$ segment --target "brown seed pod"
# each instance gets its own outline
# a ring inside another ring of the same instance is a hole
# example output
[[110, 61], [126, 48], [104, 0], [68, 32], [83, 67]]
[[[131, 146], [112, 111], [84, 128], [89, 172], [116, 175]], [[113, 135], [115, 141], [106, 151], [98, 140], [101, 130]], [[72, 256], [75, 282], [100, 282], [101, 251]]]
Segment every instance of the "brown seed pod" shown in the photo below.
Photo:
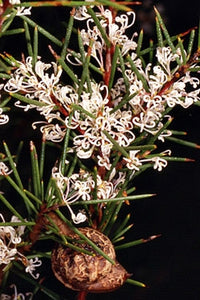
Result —
[[[93, 242], [113, 260], [116, 261], [114, 265], [97, 253], [95, 253], [92, 247], [85, 242], [81, 243], [74, 242], [74, 244], [95, 254], [94, 256], [93, 256], [78, 252], [66, 246], [58, 245], [52, 252], [52, 259], [51, 259], [53, 271], [57, 279], [63, 283], [68, 288], [78, 291], [84, 291], [96, 293], [107, 292], [112, 291], [120, 287], [130, 275], [127, 272], [117, 261], [114, 248], [109, 238], [97, 230], [86, 227], [84, 228], [79, 228], [80, 232], [82, 233]], [[66, 224], [62, 224], [62, 234], [64, 230], [67, 235], [75, 240], [80, 240], [79, 236], [69, 229]]]

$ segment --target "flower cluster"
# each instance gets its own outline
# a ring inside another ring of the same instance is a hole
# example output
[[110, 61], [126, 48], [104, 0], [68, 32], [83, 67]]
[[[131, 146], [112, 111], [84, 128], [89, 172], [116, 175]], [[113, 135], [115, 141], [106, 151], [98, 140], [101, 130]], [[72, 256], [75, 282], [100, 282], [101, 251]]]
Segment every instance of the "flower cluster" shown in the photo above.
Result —
[[[39, 260], [37, 256], [35, 259], [29, 259], [22, 254], [17, 250], [17, 248], [20, 244], [22, 241], [22, 237], [24, 233], [25, 227], [26, 226], [17, 226], [16, 230], [14, 227], [10, 226], [0, 226], [0, 265], [7, 265], [12, 261], [16, 259], [21, 261], [25, 266], [25, 272], [31, 274], [31, 276], [35, 278], [36, 280], [39, 276], [38, 272], [35, 276], [34, 272], [36, 267], [38, 267], [42, 264], [41, 260]], [[20, 221], [16, 216], [12, 216], [11, 220], [11, 224], [13, 222], [20, 222]], [[5, 222], [4, 218], [2, 214], [0, 214], [2, 220], [4, 224]]]
[[[55, 62], [44, 63], [39, 56], [35, 62], [30, 56], [25, 61], [16, 63], [16, 69], [3, 87], [5, 91], [12, 94], [17, 93], [19, 101], [14, 104], [26, 111], [34, 108], [44, 117], [44, 121], [37, 121], [33, 123], [33, 128], [39, 125], [44, 138], [53, 142], [61, 142], [68, 131], [70, 138], [70, 146], [67, 150], [68, 155], [73, 152], [80, 160], [90, 160], [100, 169], [104, 169], [103, 173], [110, 172], [110, 177], [106, 181], [100, 171], [95, 179], [91, 172], [81, 171], [68, 177], [55, 167], [51, 173], [61, 193], [63, 201], [69, 208], [73, 220], [76, 224], [83, 221], [87, 218], [81, 211], [76, 217], [69, 204], [80, 199], [85, 201], [93, 199], [95, 189], [98, 199], [114, 198], [118, 193], [118, 184], [113, 182], [120, 180], [116, 178], [116, 173], [122, 170], [119, 176], [122, 183], [127, 175], [131, 176], [140, 170], [145, 163], [160, 171], [167, 166], [167, 160], [162, 157], [171, 155], [171, 151], [167, 150], [162, 153], [150, 155], [148, 151], [144, 153], [137, 141], [140, 135], [153, 137], [164, 142], [166, 137], [172, 134], [170, 130], [163, 132], [164, 124], [172, 118], [166, 112], [177, 105], [187, 108], [194, 103], [200, 100], [200, 81], [190, 73], [190, 67], [195, 67], [199, 61], [195, 60], [183, 67], [183, 50], [178, 46], [174, 48], [167, 46], [157, 46], [154, 64], [148, 63], [146, 66], [137, 53], [137, 43], [133, 40], [136, 34], [129, 38], [126, 34], [126, 30], [132, 28], [135, 20], [134, 11], [126, 14], [113, 15], [112, 11], [101, 6], [97, 7], [97, 12], [84, 6], [76, 10], [74, 17], [76, 20], [85, 22], [86, 29], [80, 30], [83, 46], [83, 53], [75, 58], [81, 66], [88, 55], [87, 49], [91, 47], [90, 55], [97, 68], [105, 73], [107, 60], [105, 58], [112, 45], [113, 54], [116, 47], [121, 55], [116, 58], [116, 67], [117, 75], [111, 88], [105, 81], [96, 82], [91, 77], [84, 82], [75, 75], [76, 80], [74, 85], [64, 84], [62, 80], [62, 66]], [[71, 59], [72, 51], [69, 50], [65, 60], [72, 64]], [[117, 165], [113, 165], [117, 152], [121, 153]], [[94, 12], [99, 21], [95, 22]], [[85, 57], [79, 60], [83, 55], [85, 50]]]
[[[153, 66], [149, 63], [143, 70], [142, 62], [133, 52], [131, 56], [131, 62], [127, 63], [127, 67], [125, 73], [130, 84], [129, 87], [129, 93], [134, 97], [128, 101], [133, 110], [134, 114], [132, 120], [134, 125], [140, 128], [140, 132], [146, 131], [154, 135], [161, 129], [163, 125], [162, 120], [167, 107], [171, 108], [177, 105], [187, 108], [195, 102], [200, 101], [200, 82], [198, 78], [191, 76], [189, 71], [175, 81], [174, 78], [179, 76], [178, 70], [180, 65], [172, 66], [172, 64], [177, 60], [181, 60], [181, 55], [179, 47], [174, 54], [169, 47], [158, 47], [156, 53], [157, 61], [157, 65]], [[121, 80], [118, 80], [112, 91], [113, 97], [121, 97], [125, 87]], [[135, 72], [131, 69], [131, 63], [136, 64], [135, 65], [143, 79], [139, 79]], [[146, 85], [144, 86], [143, 80], [146, 82]]]
[[115, 198], [119, 192], [120, 185], [124, 183], [125, 178], [125, 174], [120, 172], [119, 173], [117, 179], [115, 171], [111, 173], [109, 180], [103, 180], [97, 173], [96, 179], [88, 172], [84, 170], [80, 169], [79, 173], [75, 173], [68, 177], [64, 176], [60, 170], [55, 166], [52, 171], [52, 176], [56, 182], [58, 188], [61, 194], [63, 203], [67, 206], [71, 214], [71, 219], [72, 217], [73, 222], [77, 224], [86, 221], [86, 216], [83, 212], [79, 212], [76, 216], [70, 206], [70, 204], [80, 199], [84, 201], [90, 200], [94, 199], [94, 191], [98, 199], [108, 199]]
[[[130, 50], [135, 50], [138, 44], [132, 39], [138, 34], [134, 33], [130, 40], [125, 33], [128, 28], [132, 27], [135, 21], [135, 14], [132, 10], [126, 14], [122, 14], [119, 16], [113, 17], [112, 11], [108, 9], [104, 9], [104, 6], [98, 6], [99, 10], [96, 14], [100, 19], [100, 23], [104, 31], [107, 35], [109, 42], [114, 46], [118, 45], [122, 47], [122, 55], [124, 55]], [[95, 24], [93, 20], [85, 7], [83, 7], [78, 9], [75, 15], [75, 19], [83, 21], [83, 20], [87, 20], [86, 29], [82, 29], [80, 32], [84, 46], [89, 46], [91, 40], [94, 41], [91, 55], [96, 61], [101, 69], [104, 70], [105, 68], [104, 54], [106, 49], [106, 44], [103, 36], [99, 29]]]

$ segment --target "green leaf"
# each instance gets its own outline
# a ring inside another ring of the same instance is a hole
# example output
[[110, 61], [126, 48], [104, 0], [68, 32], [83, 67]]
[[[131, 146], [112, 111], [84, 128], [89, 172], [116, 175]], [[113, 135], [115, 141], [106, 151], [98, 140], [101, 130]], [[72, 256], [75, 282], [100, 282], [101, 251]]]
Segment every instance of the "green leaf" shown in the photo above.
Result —
[[0, 193], [0, 199], [7, 208], [12, 212], [14, 216], [18, 217], [23, 223], [26, 222], [24, 219], [15, 209], [5, 197]]
[[[61, 41], [56, 38], [56, 37], [51, 34], [46, 30], [40, 26], [32, 20], [26, 16], [21, 15], [20, 18], [27, 22], [30, 26], [34, 28], [37, 27], [39, 32], [47, 38], [58, 46], [62, 47], [62, 45], [63, 45]], [[24, 7], [24, 2], [23, 5]]]
[[3, 36], [7, 36], [19, 34], [24, 33], [25, 29], [24, 31], [24, 28], [15, 28], [17, 29], [13, 29], [5, 31], [2, 35]]
[[130, 200], [137, 200], [146, 198], [151, 197], [156, 195], [154, 194], [139, 194], [141, 195], [136, 195], [120, 197], [104, 199], [89, 200], [85, 201], [77, 201], [73, 203], [70, 204], [73, 205], [77, 205], [88, 204], [92, 204], [112, 202], [116, 202]]
[[136, 52], [137, 56], [140, 56], [140, 54], [141, 49], [143, 40], [144, 33], [142, 28], [141, 31], [140, 31], [137, 43], [137, 47]]
[[190, 34], [188, 45], [187, 52], [187, 60], [190, 58], [192, 51], [194, 43], [195, 37], [195, 30], [193, 29]]
[[33, 59], [32, 61], [33, 67], [34, 68], [38, 58], [38, 26], [35, 26], [34, 30], [33, 45], [33, 57], [32, 55]]
[[156, 31], [157, 35], [158, 45], [159, 47], [163, 47], [164, 46], [162, 33], [160, 24], [158, 20], [158, 17], [155, 18], [156, 22]]
[[143, 238], [136, 240], [126, 243], [116, 246], [115, 245], [115, 250], [120, 250], [135, 246], [145, 243], [149, 242], [161, 236], [159, 233], [158, 235], [154, 235], [149, 237], [150, 238], [145, 239]]
[[23, 185], [18, 172], [16, 166], [16, 165], [11, 154], [7, 145], [4, 141], [3, 144], [3, 145], [7, 156], [12, 170], [16, 181], [18, 186], [19, 186], [19, 188], [23, 190]]
[[32, 141], [30, 141], [30, 154], [31, 158], [32, 174], [33, 183], [34, 193], [37, 198], [41, 198], [41, 181], [39, 168], [38, 157], [35, 146], [34, 145]]
[[200, 149], [200, 145], [197, 144], [192, 142], [177, 138], [173, 137], [169, 136], [171, 137], [166, 137], [166, 139], [175, 143], [183, 145], [189, 147], [193, 148]]
[[113, 238], [112, 241], [115, 240], [116, 240], [116, 236], [121, 232], [122, 232], [122, 231], [125, 227], [130, 219], [131, 214], [129, 213], [122, 222], [119, 223], [121, 223], [116, 230]]
[[[176, 51], [176, 49], [173, 43], [166, 27], [164, 23], [160, 14], [156, 8], [155, 6], [154, 8], [156, 15], [157, 18], [161, 28], [166, 39], [168, 43], [168, 44], [172, 50], [174, 54]], [[159, 42], [161, 42], [161, 38], [160, 33], [159, 34], [157, 29], [157, 33], [159, 36], [158, 35]]]
[[133, 61], [130, 55], [127, 55], [127, 60], [130, 64], [132, 70], [135, 74], [137, 76], [138, 80], [142, 81], [143, 86], [147, 93], [148, 91], [149, 93], [149, 89], [148, 84], [144, 76], [142, 76], [144, 75], [140, 73], [137, 67]]
[[[80, 96], [83, 90], [83, 88], [86, 78], [88, 78], [87, 83], [88, 83], [88, 87], [90, 87], [89, 71], [88, 71], [90, 59], [91, 58], [91, 54], [93, 43], [94, 42], [91, 38], [88, 48], [88, 50], [86, 58], [84, 60], [83, 65], [83, 69], [80, 82], [79, 81], [78, 95], [80, 99]], [[91, 91], [91, 88], [90, 89]]]
[[116, 140], [114, 140], [110, 134], [105, 130], [102, 131], [105, 135], [112, 143], [115, 149], [122, 153], [122, 155], [126, 156], [124, 157], [129, 157], [129, 155], [124, 148], [119, 145]]
[[70, 14], [69, 20], [67, 25], [66, 28], [66, 32], [64, 40], [62, 47], [61, 53], [60, 56], [62, 60], [64, 60], [66, 55], [68, 46], [70, 41], [71, 36], [74, 22], [74, 18], [73, 14]]
[[31, 42], [31, 38], [30, 34], [29, 27], [26, 21], [23, 21], [24, 25], [25, 32], [25, 36], [27, 45], [28, 55], [32, 57], [33, 55], [33, 51]]
[[30, 200], [26, 195], [24, 191], [25, 190], [23, 190], [14, 182], [10, 176], [5, 176], [5, 177], [12, 187], [17, 191], [24, 201], [25, 204], [27, 209], [28, 213], [31, 214], [31, 210], [35, 212], [36, 214], [37, 212], [37, 211], [35, 207]]
[[109, 92], [113, 86], [114, 79], [117, 66], [117, 61], [119, 53], [119, 49], [118, 45], [116, 45], [112, 61], [112, 65], [110, 77], [109, 82], [109, 87], [108, 85]]
[[114, 244], [115, 242], [119, 237], [123, 236], [126, 232], [132, 228], [133, 224], [131, 224], [129, 225], [122, 230], [121, 229], [121, 233], [120, 231], [117, 235], [116, 234], [112, 241]]
[[146, 286], [147, 285], [139, 281], [134, 280], [129, 278], [130, 279], [125, 280], [127, 281], [125, 282], [133, 285], [137, 285], [136, 286], [145, 288]]
[[110, 47], [111, 45], [111, 43], [108, 36], [107, 35], [98, 18], [96, 15], [96, 14], [91, 7], [88, 7], [87, 9], [89, 14], [90, 14], [96, 25], [100, 32], [105, 43], [107, 47]]
[[42, 107], [47, 105], [47, 104], [43, 102], [39, 102], [38, 100], [33, 100], [30, 98], [24, 96], [20, 94], [14, 93], [9, 93], [10, 96], [19, 100], [25, 103], [31, 104], [36, 106], [37, 108], [37, 106]]

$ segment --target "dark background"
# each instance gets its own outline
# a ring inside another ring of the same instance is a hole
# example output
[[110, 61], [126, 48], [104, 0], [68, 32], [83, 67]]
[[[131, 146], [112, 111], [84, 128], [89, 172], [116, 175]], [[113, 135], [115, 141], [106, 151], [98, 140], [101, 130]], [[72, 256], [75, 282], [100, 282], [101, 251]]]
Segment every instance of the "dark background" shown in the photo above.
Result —
[[[162, 234], [159, 238], [151, 242], [125, 250], [121, 250], [117, 252], [119, 260], [129, 272], [134, 274], [132, 278], [146, 283], [147, 288], [134, 287], [127, 284], [115, 292], [102, 295], [89, 295], [88, 300], [98, 299], [155, 300], [179, 299], [190, 300], [200, 300], [200, 215], [200, 149], [195, 149], [177, 146], [172, 146], [166, 143], [166, 149], [171, 148], [174, 156], [179, 156], [193, 158], [196, 162], [178, 163], [170, 163], [168, 167], [160, 173], [156, 171], [149, 171], [136, 179], [134, 184], [137, 188], [137, 193], [156, 193], [156, 197], [137, 201], [131, 204], [133, 228], [127, 235], [127, 242], [142, 237], [146, 238], [151, 235]], [[156, 5], [164, 18], [168, 29], [171, 35], [186, 31], [190, 28], [198, 25], [200, 12], [200, 6], [199, 1], [166, 1], [143, 1], [143, 8], [136, 7], [138, 27], [141, 23], [148, 38], [154, 36], [154, 14], [151, 6]], [[172, 125], [173, 129], [188, 131], [187, 139], [200, 144], [200, 107], [193, 107], [186, 110], [179, 108], [174, 111], [175, 120]], [[9, 125], [5, 131], [0, 131], [3, 139], [14, 149], [20, 140], [25, 138], [37, 141], [36, 133], [32, 136], [28, 129], [31, 123], [31, 113], [25, 120], [19, 115], [17, 123]], [[64, 293], [61, 283], [49, 280], [49, 283], [59, 290]], [[70, 300], [75, 297], [75, 293], [66, 290], [65, 297]], [[122, 213], [130, 212], [130, 207], [124, 207]], [[15, 45], [10, 45], [11, 50]], [[41, 21], [45, 23], [45, 18]]]

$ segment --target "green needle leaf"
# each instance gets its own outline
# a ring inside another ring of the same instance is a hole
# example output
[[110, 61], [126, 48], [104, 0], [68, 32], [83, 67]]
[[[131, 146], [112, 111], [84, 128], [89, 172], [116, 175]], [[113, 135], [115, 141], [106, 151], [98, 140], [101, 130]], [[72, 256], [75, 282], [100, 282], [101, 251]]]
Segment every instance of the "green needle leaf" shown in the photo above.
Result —
[[112, 46], [111, 45], [110, 41], [106, 33], [99, 20], [95, 13], [91, 7], [88, 7], [87, 9], [89, 14], [90, 14], [94, 21], [101, 34], [104, 41], [107, 46], [108, 47]]
[[39, 168], [38, 157], [35, 146], [34, 145], [32, 141], [30, 143], [30, 151], [31, 159], [32, 171], [33, 185], [34, 189], [34, 193], [37, 198], [40, 198], [41, 196], [41, 184], [40, 173]]
[[33, 69], [37, 61], [38, 55], [38, 26], [35, 26], [34, 31], [33, 47], [33, 59], [32, 64], [33, 62]]
[[102, 131], [105, 135], [112, 143], [116, 150], [117, 150], [123, 154], [124, 156], [128, 158], [129, 156], [129, 155], [124, 148], [119, 145], [116, 140], [114, 140], [110, 134], [105, 130]]
[[39, 32], [50, 40], [57, 45], [61, 47], [63, 46], [61, 45], [63, 45], [61, 41], [56, 38], [56, 37], [51, 34], [46, 30], [30, 19], [26, 16], [21, 15], [20, 18], [27, 22], [30, 26], [34, 28], [37, 27]]
[[37, 212], [37, 211], [35, 207], [26, 195], [24, 191], [25, 190], [23, 190], [13, 181], [11, 177], [7, 175], [6, 177], [5, 175], [5, 177], [10, 184], [19, 194], [23, 199], [26, 206], [28, 212], [31, 214], [31, 210], [33, 210], [36, 214]]
[[100, 203], [113, 202], [123, 201], [130, 200], [137, 200], [146, 198], [151, 197], [156, 195], [154, 194], [141, 194], [139, 195], [135, 195], [123, 197], [112, 198], [106, 199], [86, 200], [88, 201], [77, 201], [73, 203], [71, 203], [71, 205], [94, 204]]
[[20, 189], [23, 189], [23, 185], [18, 172], [16, 166], [15, 162], [14, 161], [7, 145], [4, 141], [3, 144], [3, 145], [7, 156], [12, 170], [17, 183]]
[[20, 219], [23, 223], [26, 222], [24, 219], [15, 209], [5, 197], [0, 193], [0, 199], [3, 203], [13, 214], [14, 215]]
[[173, 137], [169, 136], [171, 137], [166, 137], [167, 140], [174, 142], [178, 144], [179, 144], [190, 147], [198, 149], [200, 149], [200, 145], [199, 145], [195, 143], [191, 142], [181, 139]]
[[31, 42], [31, 38], [29, 29], [28, 25], [26, 21], [22, 21], [24, 22], [25, 36], [27, 44], [28, 55], [32, 57], [33, 55], [33, 51]]
[[134, 280], [129, 278], [130, 279], [125, 280], [127, 281], [125, 282], [133, 285], [137, 285], [136, 286], [145, 288], [147, 286], [145, 284], [139, 281]]
[[142, 238], [134, 241], [119, 245], [120, 246], [115, 246], [115, 250], [119, 250], [124, 249], [135, 246], [145, 243], [149, 242], [161, 236], [159, 233], [158, 235], [154, 235], [149, 237], [150, 238], [144, 239]]

